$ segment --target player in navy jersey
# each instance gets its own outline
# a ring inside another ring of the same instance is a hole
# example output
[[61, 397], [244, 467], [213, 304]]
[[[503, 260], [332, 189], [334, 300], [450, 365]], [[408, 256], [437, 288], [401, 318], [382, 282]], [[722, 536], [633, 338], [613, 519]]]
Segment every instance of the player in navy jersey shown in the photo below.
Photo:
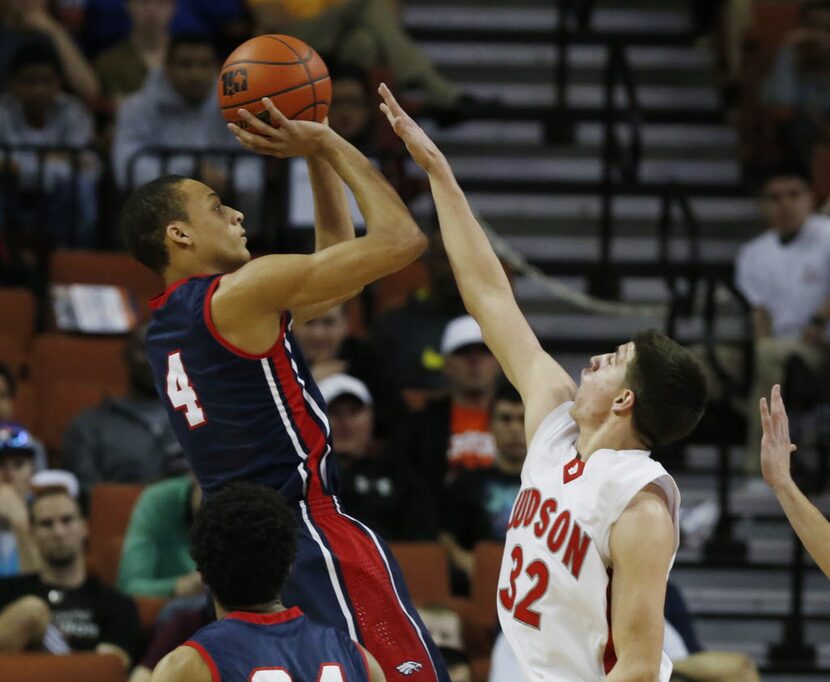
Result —
[[191, 554], [206, 584], [211, 588], [219, 620], [203, 628], [159, 663], [151, 679], [155, 682], [383, 682], [385, 677], [376, 660], [344, 632], [312, 621], [297, 608], [286, 608], [279, 599], [280, 591], [296, 551], [295, 522], [291, 511], [277, 492], [259, 485], [237, 481], [226, 486], [208, 499], [196, 517], [191, 534]]
[[[364, 285], [407, 265], [422, 253], [427, 242], [395, 191], [361, 153], [323, 124], [287, 120], [266, 100], [275, 128], [243, 112], [242, 116], [259, 135], [233, 128], [241, 143], [251, 150], [280, 157], [305, 155], [314, 191], [316, 220], [316, 252], [310, 255], [269, 255], [252, 260], [246, 247], [242, 213], [223, 205], [214, 191], [196, 180], [166, 176], [137, 189], [122, 210], [122, 227], [129, 250], [140, 261], [163, 276], [168, 288], [151, 302], [154, 312], [145, 343], [159, 393], [165, 400], [173, 428], [207, 497], [235, 479], [251, 481], [279, 490], [294, 510], [299, 532], [298, 555], [282, 593], [286, 604], [299, 606], [312, 617], [339, 628], [373, 652], [388, 677], [404, 671], [414, 680], [449, 680], [439, 654], [411, 603], [397, 565], [380, 537], [342, 511], [336, 498], [337, 480], [325, 404], [291, 334], [292, 323], [309, 319], [356, 294]], [[367, 235], [356, 239], [342, 182], [351, 188], [366, 222]]]

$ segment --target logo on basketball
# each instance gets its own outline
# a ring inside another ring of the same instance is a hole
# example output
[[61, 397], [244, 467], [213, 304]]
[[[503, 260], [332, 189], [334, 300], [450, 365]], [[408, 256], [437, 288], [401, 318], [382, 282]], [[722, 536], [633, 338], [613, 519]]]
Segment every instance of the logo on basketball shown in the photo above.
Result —
[[423, 666], [421, 663], [413, 661], [407, 661], [397, 666], [396, 668], [402, 675], [409, 676], [421, 670]]
[[223, 94], [226, 96], [232, 96], [248, 90], [248, 77], [247, 70], [242, 68], [222, 72]]

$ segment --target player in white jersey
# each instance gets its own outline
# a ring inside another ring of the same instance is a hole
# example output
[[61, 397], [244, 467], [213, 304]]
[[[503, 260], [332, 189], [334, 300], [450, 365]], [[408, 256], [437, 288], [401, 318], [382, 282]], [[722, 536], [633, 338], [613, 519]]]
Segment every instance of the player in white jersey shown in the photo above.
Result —
[[522, 485], [509, 526], [496, 603], [503, 630], [518, 658], [525, 681], [570, 682], [605, 679], [609, 682], [668, 681], [672, 665], [663, 653], [665, 583], [677, 549], [679, 495], [676, 485], [660, 464], [650, 458], [650, 448], [680, 439], [694, 429], [705, 407], [706, 383], [702, 368], [687, 350], [657, 332], [644, 333], [610, 353], [592, 358], [577, 387], [562, 367], [544, 351], [518, 307], [503, 268], [474, 217], [445, 157], [382, 86], [383, 110], [415, 161], [427, 172], [438, 213], [442, 235], [465, 305], [481, 326], [485, 340], [523, 399], [529, 449], [522, 473]]

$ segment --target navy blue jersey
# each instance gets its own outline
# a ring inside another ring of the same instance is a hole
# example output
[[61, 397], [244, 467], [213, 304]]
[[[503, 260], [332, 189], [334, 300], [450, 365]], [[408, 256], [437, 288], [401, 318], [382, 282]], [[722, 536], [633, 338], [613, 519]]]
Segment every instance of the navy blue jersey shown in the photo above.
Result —
[[169, 286], [165, 292], [151, 301], [153, 315], [145, 344], [159, 394], [166, 405], [173, 429], [206, 495], [232, 480], [248, 480], [278, 489], [289, 502], [315, 495], [336, 493], [336, 472], [330, 453], [330, 431], [322, 397], [292, 337], [290, 313], [282, 314], [278, 339], [269, 352], [257, 357], [234, 347], [218, 333], [210, 315], [210, 300], [221, 281], [221, 274], [186, 278]]
[[257, 614], [245, 612], [232, 612], [223, 619], [210, 624], [200, 630], [185, 644], [196, 649], [212, 671], [213, 682], [369, 682], [369, 673], [366, 658], [356, 644], [344, 632], [310, 621], [297, 607], [275, 614]]

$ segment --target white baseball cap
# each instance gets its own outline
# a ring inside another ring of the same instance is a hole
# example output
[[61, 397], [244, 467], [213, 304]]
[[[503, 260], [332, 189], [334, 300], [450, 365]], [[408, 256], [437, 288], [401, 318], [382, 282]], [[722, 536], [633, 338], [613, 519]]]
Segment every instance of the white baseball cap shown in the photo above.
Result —
[[79, 483], [77, 477], [71, 472], [66, 470], [52, 469], [48, 469], [35, 473], [31, 480], [31, 487], [34, 489], [40, 489], [63, 488], [72, 497], [77, 499], [79, 492]]
[[485, 344], [480, 326], [472, 316], [466, 315], [451, 320], [447, 325], [444, 331], [441, 344], [441, 351], [442, 355], [446, 356], [465, 346], [474, 345]]
[[364, 382], [350, 375], [340, 373], [329, 376], [318, 383], [318, 387], [326, 403], [330, 403], [341, 396], [350, 395], [355, 397], [367, 406], [373, 406], [373, 401], [372, 396]]

